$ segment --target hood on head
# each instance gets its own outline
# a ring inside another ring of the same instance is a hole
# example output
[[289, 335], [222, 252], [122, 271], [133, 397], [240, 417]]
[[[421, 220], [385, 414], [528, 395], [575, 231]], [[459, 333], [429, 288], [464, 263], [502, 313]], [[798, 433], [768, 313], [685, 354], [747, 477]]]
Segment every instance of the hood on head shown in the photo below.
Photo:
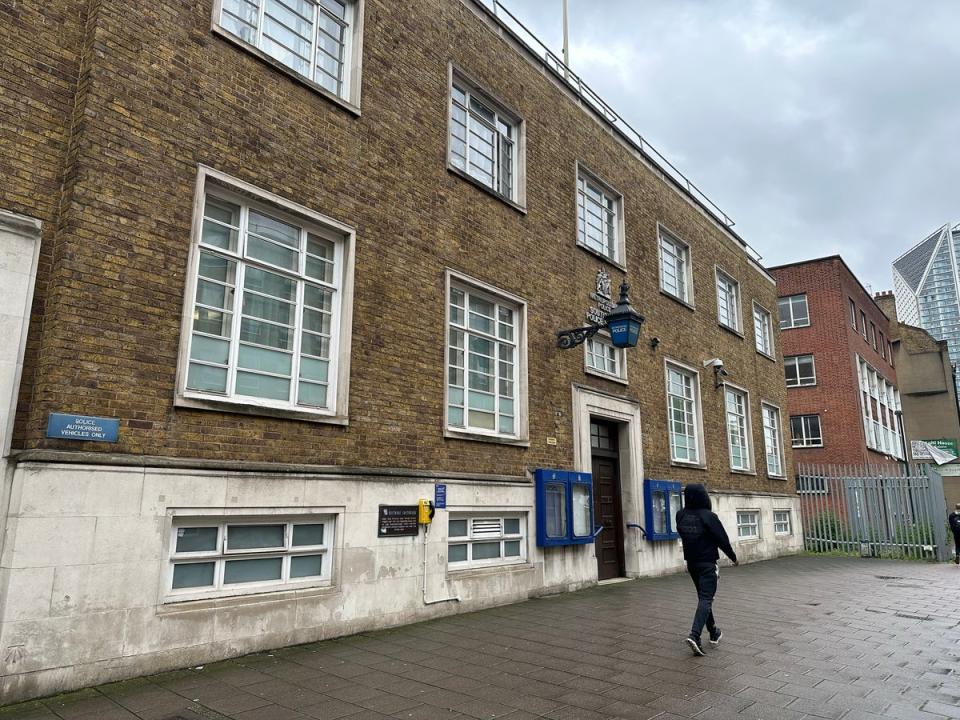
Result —
[[711, 510], [712, 506], [708, 492], [703, 484], [693, 483], [685, 486], [684, 491], [684, 507], [689, 510], [706, 509]]

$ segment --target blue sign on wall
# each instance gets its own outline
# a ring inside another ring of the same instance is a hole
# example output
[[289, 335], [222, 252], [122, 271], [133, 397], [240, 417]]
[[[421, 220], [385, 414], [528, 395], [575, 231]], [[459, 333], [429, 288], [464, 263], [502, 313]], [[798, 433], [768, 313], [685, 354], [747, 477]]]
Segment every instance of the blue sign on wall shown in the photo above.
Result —
[[446, 507], [446, 496], [447, 488], [446, 484], [435, 484], [435, 492], [434, 507], [442, 509]]
[[119, 418], [106, 418], [56, 413], [51, 413], [49, 416], [46, 437], [51, 438], [85, 441], [117, 442], [119, 433]]

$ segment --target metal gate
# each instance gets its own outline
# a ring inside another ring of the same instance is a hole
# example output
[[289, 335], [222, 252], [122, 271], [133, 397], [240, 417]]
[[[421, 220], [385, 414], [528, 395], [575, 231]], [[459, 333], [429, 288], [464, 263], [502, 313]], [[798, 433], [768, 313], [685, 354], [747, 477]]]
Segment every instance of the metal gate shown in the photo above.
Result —
[[800, 499], [805, 549], [814, 552], [839, 552], [871, 557], [927, 559], [940, 561], [946, 557], [946, 510], [941, 477], [930, 466], [800, 465], [797, 474], [797, 489]]

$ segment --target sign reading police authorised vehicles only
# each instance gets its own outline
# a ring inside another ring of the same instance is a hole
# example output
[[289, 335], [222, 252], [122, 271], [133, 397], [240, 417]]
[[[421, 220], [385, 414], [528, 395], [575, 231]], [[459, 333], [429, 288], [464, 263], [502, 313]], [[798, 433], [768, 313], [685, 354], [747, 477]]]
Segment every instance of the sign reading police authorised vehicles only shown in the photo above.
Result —
[[49, 414], [46, 437], [80, 441], [103, 442], [117, 442], [119, 433], [119, 419], [56, 413]]

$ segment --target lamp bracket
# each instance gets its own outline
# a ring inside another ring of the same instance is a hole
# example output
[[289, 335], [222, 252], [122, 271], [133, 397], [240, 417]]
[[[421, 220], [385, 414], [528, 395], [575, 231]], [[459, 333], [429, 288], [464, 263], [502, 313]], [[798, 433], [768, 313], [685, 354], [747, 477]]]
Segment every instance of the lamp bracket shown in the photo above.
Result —
[[573, 329], [557, 331], [557, 344], [560, 349], [569, 349], [581, 344], [593, 336], [605, 326], [594, 324], [589, 326]]

